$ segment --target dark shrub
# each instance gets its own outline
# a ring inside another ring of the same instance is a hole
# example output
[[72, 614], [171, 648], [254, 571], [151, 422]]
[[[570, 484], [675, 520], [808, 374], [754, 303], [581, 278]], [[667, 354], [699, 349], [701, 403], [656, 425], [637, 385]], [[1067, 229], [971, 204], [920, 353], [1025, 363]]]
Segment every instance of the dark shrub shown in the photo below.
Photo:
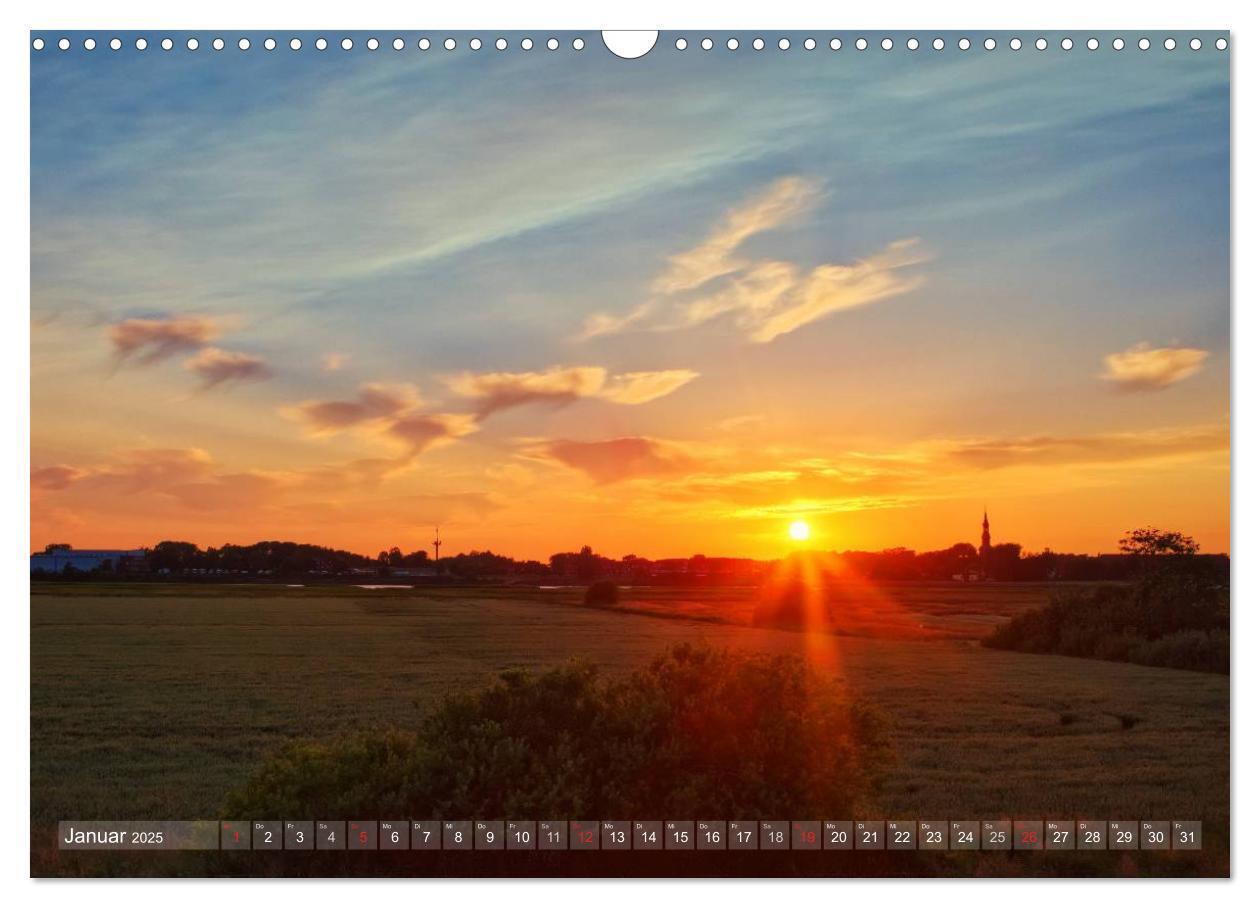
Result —
[[1229, 674], [1229, 583], [1216, 573], [1195, 569], [1155, 571], [1131, 586], [1107, 586], [1084, 590], [1076, 589], [1057, 594], [1047, 606], [1020, 614], [983, 640], [985, 646], [1028, 652], [1048, 653]]
[[391, 729], [360, 732], [328, 743], [297, 742], [265, 762], [227, 802], [227, 813], [246, 816], [387, 815], [422, 817], [831, 816], [855, 816], [866, 810], [890, 759], [882, 722], [871, 709], [851, 698], [835, 681], [812, 672], [800, 659], [733, 653], [683, 646], [625, 678], [604, 677], [591, 666], [575, 664], [536, 676], [510, 672], [482, 692], [450, 697], [413, 730]]
[[593, 583], [585, 590], [584, 605], [616, 605], [619, 601], [619, 587], [615, 582], [606, 580]]

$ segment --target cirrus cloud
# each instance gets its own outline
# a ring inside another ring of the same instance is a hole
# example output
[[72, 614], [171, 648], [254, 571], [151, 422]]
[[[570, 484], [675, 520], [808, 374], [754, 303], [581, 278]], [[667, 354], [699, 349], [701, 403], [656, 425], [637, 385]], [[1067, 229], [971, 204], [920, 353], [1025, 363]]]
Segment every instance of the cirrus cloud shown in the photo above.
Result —
[[1140, 343], [1124, 351], [1109, 354], [1104, 357], [1105, 372], [1100, 376], [1122, 390], [1137, 391], [1158, 391], [1184, 380], [1198, 372], [1209, 354], [1206, 350], [1190, 347], [1166, 347], [1154, 348], [1146, 343]]
[[737, 253], [744, 242], [756, 234], [782, 227], [809, 209], [821, 196], [820, 184], [796, 176], [780, 179], [727, 213], [719, 226], [696, 247], [671, 257], [666, 270], [651, 283], [652, 297], [624, 314], [601, 312], [587, 316], [580, 338], [587, 339], [640, 327], [653, 330], [673, 330], [694, 327], [727, 315], [753, 343], [766, 343], [837, 312], [849, 310], [911, 292], [923, 283], [923, 277], [904, 270], [930, 260], [916, 236], [896, 240], [851, 263], [826, 263], [809, 268], [785, 260], [744, 258]]

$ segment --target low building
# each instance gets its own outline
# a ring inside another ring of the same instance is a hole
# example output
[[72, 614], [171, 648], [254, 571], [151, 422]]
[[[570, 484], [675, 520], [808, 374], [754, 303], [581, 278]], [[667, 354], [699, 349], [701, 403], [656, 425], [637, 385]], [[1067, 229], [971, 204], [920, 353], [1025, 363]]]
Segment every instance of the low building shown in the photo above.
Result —
[[30, 557], [30, 572], [61, 573], [68, 568], [85, 572], [107, 567], [116, 570], [142, 566], [145, 554], [144, 550], [86, 549], [75, 549], [67, 544], [48, 545], [42, 552], [32, 553]]

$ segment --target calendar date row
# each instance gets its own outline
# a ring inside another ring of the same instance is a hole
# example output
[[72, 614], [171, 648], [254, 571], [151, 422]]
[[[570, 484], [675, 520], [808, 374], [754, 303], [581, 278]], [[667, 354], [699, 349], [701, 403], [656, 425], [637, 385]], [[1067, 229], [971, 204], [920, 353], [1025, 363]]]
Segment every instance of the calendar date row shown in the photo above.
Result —
[[1202, 821], [1172, 820], [1002, 820], [320, 820], [101, 822], [66, 821], [59, 824], [59, 848], [69, 850], [380, 851], [912, 851], [1201, 850]]

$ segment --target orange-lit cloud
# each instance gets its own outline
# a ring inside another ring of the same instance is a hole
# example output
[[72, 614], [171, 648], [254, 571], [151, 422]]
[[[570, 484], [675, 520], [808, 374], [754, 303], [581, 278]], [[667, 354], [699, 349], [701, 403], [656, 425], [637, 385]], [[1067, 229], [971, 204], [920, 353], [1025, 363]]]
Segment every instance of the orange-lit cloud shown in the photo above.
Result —
[[744, 258], [737, 254], [740, 246], [753, 235], [780, 227], [802, 214], [821, 193], [817, 184], [798, 177], [783, 178], [729, 212], [720, 226], [698, 246], [671, 258], [668, 268], [652, 284], [653, 297], [625, 314], [596, 313], [587, 317], [582, 334], [583, 339], [617, 333], [636, 326], [660, 330], [690, 328], [727, 315], [753, 343], [766, 343], [830, 315], [908, 293], [922, 284], [923, 277], [904, 271], [929, 259], [915, 236], [894, 241], [863, 259], [847, 264], [829, 263], [807, 268], [785, 260]]
[[1229, 434], [1226, 426], [1196, 426], [1127, 433], [1110, 433], [1082, 436], [1041, 436], [1005, 439], [995, 439], [947, 444], [944, 448], [946, 458], [975, 467], [987, 469], [1003, 467], [1054, 464], [1060, 465], [1078, 463], [1114, 464], [1199, 454], [1229, 450]]
[[413, 454], [419, 454], [443, 443], [455, 440], [477, 431], [476, 421], [474, 417], [468, 414], [415, 414], [397, 419], [386, 430], [389, 436], [404, 443]]
[[252, 381], [267, 379], [273, 374], [270, 368], [262, 358], [244, 353], [227, 351], [216, 347], [206, 347], [195, 356], [185, 361], [184, 368], [200, 377], [203, 389], [208, 389], [227, 382]]
[[119, 359], [135, 359], [144, 365], [160, 361], [176, 354], [199, 349], [217, 337], [219, 332], [214, 322], [206, 317], [193, 315], [180, 317], [162, 318], [131, 318], [113, 325], [109, 329], [109, 338]]
[[1145, 343], [1140, 343], [1124, 351], [1104, 356], [1105, 371], [1101, 377], [1123, 390], [1142, 391], [1155, 391], [1164, 389], [1199, 372], [1209, 353], [1205, 350], [1189, 347], [1169, 347], [1153, 348]]
[[626, 437], [600, 441], [586, 442], [561, 439], [547, 442], [535, 449], [538, 454], [585, 473], [596, 482], [609, 483], [637, 477], [684, 473], [696, 468], [691, 458], [677, 449], [654, 439], [638, 437]]
[[407, 457], [393, 465], [395, 469], [405, 465], [412, 458], [439, 445], [465, 436], [477, 431], [476, 418], [470, 414], [430, 414], [419, 411], [422, 402], [418, 390], [411, 384], [368, 383], [361, 386], [355, 398], [347, 400], [309, 400], [280, 410], [283, 415], [304, 425], [310, 435], [317, 437], [333, 435], [348, 430], [356, 430], [368, 436], [401, 444], [407, 451]]
[[312, 435], [329, 435], [362, 425], [395, 417], [420, 405], [421, 401], [418, 389], [409, 383], [368, 383], [361, 386], [356, 397], [348, 400], [309, 400], [281, 410], [282, 414], [303, 424]]
[[85, 474], [82, 470], [68, 465], [55, 465], [32, 470], [31, 475], [31, 484], [33, 489], [54, 490], [60, 490], [66, 488]]
[[321, 366], [323, 370], [331, 372], [338, 371], [343, 368], [349, 359], [349, 355], [344, 353], [336, 352], [328, 352], [321, 357]]
[[543, 371], [526, 372], [463, 373], [446, 378], [446, 385], [458, 395], [475, 400], [477, 418], [483, 419], [496, 412], [533, 403], [562, 406], [583, 398], [598, 398], [621, 404], [634, 405], [646, 403], [672, 393], [698, 376], [696, 372], [687, 369], [624, 373], [610, 376], [605, 368], [590, 366], [562, 367], [558, 366]]
[[603, 399], [617, 403], [631, 405], [643, 404], [667, 396], [698, 377], [699, 373], [689, 369], [678, 369], [646, 372], [623, 373], [611, 377], [597, 395]]

